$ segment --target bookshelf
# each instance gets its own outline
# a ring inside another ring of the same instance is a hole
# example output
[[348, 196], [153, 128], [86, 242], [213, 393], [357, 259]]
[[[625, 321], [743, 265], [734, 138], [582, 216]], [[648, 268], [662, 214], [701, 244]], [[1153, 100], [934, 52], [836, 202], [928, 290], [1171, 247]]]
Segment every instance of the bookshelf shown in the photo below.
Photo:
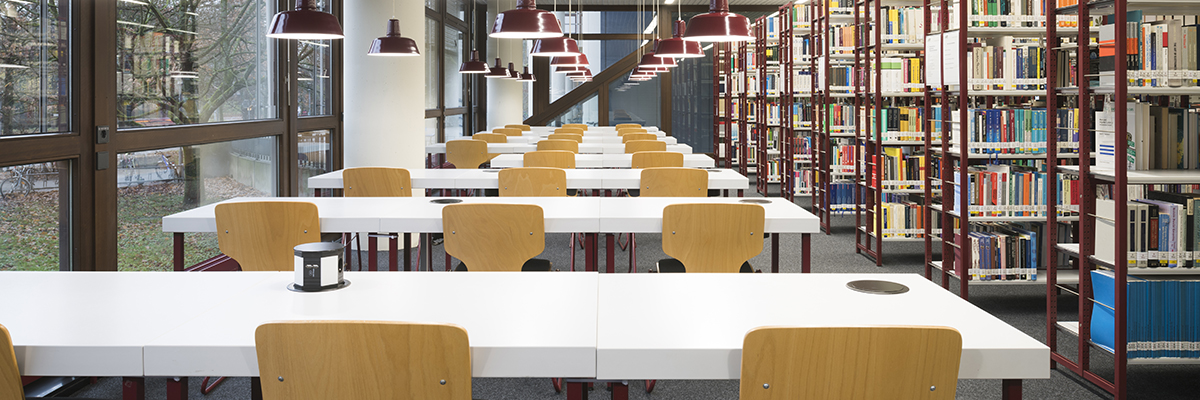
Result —
[[732, 118], [733, 108], [731, 93], [728, 89], [732, 87], [732, 80], [730, 54], [725, 43], [715, 43], [712, 49], [713, 53], [713, 88], [714, 107], [713, 112], [713, 152], [715, 160], [715, 166], [719, 168], [732, 168], [732, 132], [733, 122]]
[[815, 112], [813, 125], [815, 140], [814, 149], [818, 159], [814, 175], [816, 193], [813, 208], [821, 222], [821, 226], [828, 234], [833, 214], [853, 213], [856, 209], [856, 178], [861, 173], [860, 166], [862, 154], [857, 147], [856, 139], [862, 122], [857, 111], [858, 95], [855, 91], [855, 48], [858, 38], [855, 32], [855, 7], [846, 7], [854, 3], [848, 0], [812, 1], [814, 8], [811, 38], [814, 45], [812, 56], [814, 66], [812, 76], [814, 81], [812, 99]]
[[[1172, 200], [1171, 193], [1195, 194], [1200, 186], [1200, 172], [1197, 162], [1197, 115], [1190, 96], [1200, 95], [1195, 72], [1195, 46], [1176, 39], [1191, 36], [1186, 27], [1196, 23], [1200, 3], [1172, 0], [1105, 0], [1082, 4], [1061, 0], [1048, 18], [1046, 37], [1073, 36], [1072, 43], [1054, 47], [1060, 54], [1047, 67], [1060, 73], [1047, 78], [1046, 95], [1051, 104], [1072, 102], [1079, 109], [1080, 129], [1087, 128], [1091, 134], [1080, 135], [1078, 166], [1059, 166], [1049, 172], [1050, 177], [1076, 177], [1081, 182], [1078, 231], [1073, 238], [1047, 241], [1047, 260], [1068, 257], [1069, 262], [1047, 265], [1047, 339], [1053, 367], [1063, 367], [1121, 399], [1128, 398], [1129, 366], [1146, 365], [1200, 364], [1200, 353], [1178, 349], [1180, 342], [1187, 348], [1197, 340], [1192, 333], [1178, 331], [1177, 325], [1191, 326], [1200, 313], [1192, 299], [1182, 299], [1172, 283], [1200, 279], [1200, 268], [1186, 262], [1200, 247], [1185, 240], [1196, 237], [1197, 230], [1170, 216], [1187, 206], [1186, 196]], [[1078, 312], [1063, 313], [1059, 303], [1058, 291], [1073, 294]], [[1158, 244], [1145, 233], [1155, 212], [1158, 208]], [[1056, 22], [1065, 18], [1076, 21], [1101, 21], [1094, 28], [1081, 24], [1064, 29]], [[1094, 353], [1112, 356], [1111, 373], [1105, 365], [1097, 370]], [[1084, 48], [1096, 57], [1096, 63], [1082, 63]], [[1072, 273], [1079, 277], [1075, 286], [1062, 278]], [[1047, 213], [1047, 224], [1056, 224], [1057, 213]], [[1145, 307], [1146, 298], [1157, 299], [1154, 307]], [[1176, 113], [1185, 124], [1173, 126]], [[1155, 153], [1156, 145], [1166, 145], [1165, 151]], [[1174, 233], [1163, 238], [1163, 229]]]

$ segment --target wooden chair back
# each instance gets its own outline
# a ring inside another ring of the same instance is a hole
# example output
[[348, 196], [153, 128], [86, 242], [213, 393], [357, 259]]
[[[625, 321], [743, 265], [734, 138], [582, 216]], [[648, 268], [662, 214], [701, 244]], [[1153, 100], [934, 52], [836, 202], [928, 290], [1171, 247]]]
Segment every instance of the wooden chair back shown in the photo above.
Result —
[[576, 164], [575, 153], [564, 150], [543, 150], [524, 153], [523, 158], [523, 167], [546, 167], [566, 169], [572, 169], [576, 168]]
[[636, 169], [643, 168], [674, 167], [683, 167], [683, 154], [678, 152], [656, 151], [633, 152], [632, 158], [631, 167]]
[[568, 124], [564, 124], [563, 123], [562, 128], [575, 128], [580, 129], [584, 131], [587, 131], [589, 127], [587, 124], [578, 124], [570, 123]]
[[585, 132], [584, 129], [576, 128], [567, 128], [557, 128], [552, 132], [557, 133], [564, 133], [577, 134], [582, 136]]
[[563, 150], [570, 151], [577, 154], [579, 143], [573, 140], [553, 139], [549, 139], [545, 140], [542, 140], [537, 143], [537, 151], [548, 150]]
[[15, 351], [10, 333], [3, 325], [0, 325], [0, 400], [24, 400], [23, 384], [16, 360]]
[[504, 128], [513, 128], [518, 129], [522, 131], [528, 131], [532, 130], [530, 125], [522, 124], [508, 124], [504, 126], [506, 127]]
[[487, 153], [487, 142], [482, 140], [468, 139], [461, 140], [453, 140], [446, 142], [446, 153], [447, 161], [454, 165], [458, 169], [478, 169], [480, 165], [490, 160], [495, 155]]
[[509, 168], [499, 171], [499, 197], [546, 197], [567, 196], [565, 169], [542, 167], [523, 167], [521, 168]]
[[663, 212], [662, 233], [662, 249], [667, 255], [680, 261], [688, 272], [739, 272], [742, 264], [762, 251], [765, 214], [763, 207], [753, 204], [674, 204], [666, 207]]
[[657, 135], [649, 133], [628, 133], [621, 136], [622, 143], [626, 143], [630, 141], [637, 140], [658, 140]]
[[641, 133], [648, 133], [647, 129], [639, 128], [625, 128], [623, 129], [617, 129], [618, 136], [623, 136], [628, 134]]
[[640, 196], [645, 197], [707, 197], [708, 183], [708, 172], [702, 169], [675, 167], [662, 167], [658, 168], [642, 169], [640, 176]]
[[522, 136], [522, 130], [517, 128], [493, 128], [493, 133], [503, 134], [507, 136]]
[[406, 169], [400, 168], [372, 167], [360, 167], [356, 168], [348, 168], [343, 171], [343, 184], [345, 197], [412, 197], [412, 188], [410, 172]]
[[458, 325], [381, 321], [286, 321], [262, 324], [255, 331], [255, 347], [262, 384], [263, 398], [267, 400], [366, 399], [471, 399], [471, 362], [468, 333]]
[[625, 153], [630, 154], [643, 151], [666, 151], [666, 142], [655, 140], [635, 140], [631, 141], [625, 142]]
[[963, 341], [959, 332], [950, 327], [914, 326], [891, 327], [759, 327], [746, 334], [742, 350], [740, 396], [744, 400], [789, 399], [899, 399], [954, 399]]
[[477, 133], [472, 136], [472, 139], [484, 141], [488, 143], [507, 143], [507, 135], [502, 134], [498, 133]]
[[583, 137], [581, 134], [569, 133], [555, 133], [547, 136], [547, 140], [571, 140], [579, 143], [583, 143]]
[[294, 271], [294, 246], [321, 241], [320, 223], [317, 206], [313, 203], [284, 201], [260, 201], [256, 202], [239, 202], [218, 204], [215, 208], [219, 250], [241, 264], [242, 271]]
[[620, 131], [621, 129], [628, 128], [641, 128], [643, 127], [639, 124], [627, 123], [623, 123], [621, 124], [617, 124], [615, 128], [616, 130]]
[[444, 244], [446, 253], [458, 258], [473, 271], [521, 271], [523, 263], [543, 252], [545, 236], [543, 211], [540, 206], [524, 204], [496, 204], [474, 203], [470, 204], [451, 204], [442, 209]]

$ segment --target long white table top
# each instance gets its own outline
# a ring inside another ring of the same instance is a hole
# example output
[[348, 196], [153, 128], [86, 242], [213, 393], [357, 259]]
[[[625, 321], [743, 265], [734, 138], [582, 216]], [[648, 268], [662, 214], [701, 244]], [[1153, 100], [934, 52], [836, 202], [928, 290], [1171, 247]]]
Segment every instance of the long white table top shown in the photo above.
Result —
[[[449, 198], [303, 198], [287, 197], [283, 198], [236, 198], [163, 217], [163, 232], [216, 232], [215, 211], [216, 204], [247, 201], [299, 201], [310, 202], [318, 206], [322, 233], [360, 232], [442, 232], [441, 209], [447, 204], [435, 203]], [[543, 208], [546, 233], [589, 232], [594, 233], [661, 232], [662, 208], [669, 204], [700, 203], [741, 203], [747, 199], [717, 197], [677, 198], [561, 197], [465, 197], [456, 199], [468, 203], [535, 204]], [[801, 207], [784, 199], [769, 199], [769, 203], [764, 204], [766, 232], [777, 233], [815, 233], [819, 230], [817, 218]]]
[[[631, 168], [632, 154], [576, 154], [576, 168]], [[491, 160], [491, 167], [501, 168], [518, 167], [523, 166], [523, 157], [519, 154], [501, 154]], [[684, 167], [711, 168], [715, 167], [715, 161], [709, 156], [705, 154], [690, 154], [684, 153]]]
[[[497, 169], [413, 169], [409, 170], [413, 188], [468, 189], [495, 189], [499, 186]], [[567, 187], [573, 189], [634, 189], [639, 188], [641, 169], [566, 169]], [[748, 178], [733, 170], [727, 169], [710, 169], [708, 185], [710, 189], [747, 189], [749, 185]], [[338, 170], [309, 178], [308, 183], [310, 188], [325, 189], [343, 189], [343, 170]]]
[[[606, 134], [600, 134], [584, 135], [582, 144], [619, 144], [623, 143], [623, 138], [614, 134], [610, 135]], [[536, 144], [538, 141], [548, 139], [547, 135], [533, 134], [532, 135], [514, 136], [507, 137], [507, 142], [510, 143]], [[678, 144], [678, 140], [674, 137], [662, 135], [660, 131], [657, 140], [662, 141], [668, 145]]]
[[140, 272], [2, 272], [0, 279], [0, 321], [12, 334], [18, 366], [23, 375], [36, 376], [143, 376], [143, 345], [184, 324], [197, 314], [213, 307], [212, 299], [229, 297], [267, 279], [266, 275], [247, 273], [236, 279], [227, 279], [229, 274], [215, 273]]
[[[522, 154], [527, 152], [536, 151], [536, 143], [487, 143], [488, 153], [501, 154]], [[625, 145], [621, 143], [581, 143], [578, 149], [580, 154], [625, 154]], [[666, 144], [666, 151], [677, 152], [688, 154], [692, 153], [691, 146], [684, 144]], [[446, 153], [446, 143], [438, 143], [426, 146], [426, 154], [442, 154]]]
[[[850, 326], [929, 325], [954, 327], [963, 335], [963, 350], [959, 372], [959, 379], [1049, 379], [1049, 350], [1046, 345], [918, 275], [912, 274], [605, 274], [600, 277], [597, 358], [597, 379], [737, 379], [740, 374], [741, 349], [745, 334], [752, 328], [771, 325], [794, 326]], [[895, 281], [910, 287], [910, 292], [896, 295], [865, 294], [845, 288], [847, 282], [862, 279]], [[665, 312], [630, 312], [647, 308], [662, 307]]]
[[[609, 132], [616, 133], [616, 126], [590, 126], [584, 133], [590, 133]], [[531, 126], [531, 131], [523, 131], [526, 132], [537, 132], [542, 133], [549, 132], [562, 127], [556, 126]], [[660, 129], [656, 126], [645, 126], [641, 127], [649, 132], [660, 132]], [[500, 128], [499, 126], [494, 128]]]
[[[224, 299], [212, 309], [148, 342], [145, 347], [145, 376], [258, 376], [254, 337], [256, 327], [266, 322], [285, 320], [380, 320], [458, 324], [467, 330], [471, 349], [472, 377], [594, 377], [595, 371], [597, 273], [537, 272], [503, 273], [475, 272], [346, 272], [346, 278], [352, 283], [344, 289], [318, 293], [297, 293], [284, 288], [294, 280], [290, 272], [271, 273], [263, 280], [238, 272], [181, 275], [223, 275], [227, 282], [251, 281], [255, 284]], [[109, 317], [112, 312], [99, 313]]]

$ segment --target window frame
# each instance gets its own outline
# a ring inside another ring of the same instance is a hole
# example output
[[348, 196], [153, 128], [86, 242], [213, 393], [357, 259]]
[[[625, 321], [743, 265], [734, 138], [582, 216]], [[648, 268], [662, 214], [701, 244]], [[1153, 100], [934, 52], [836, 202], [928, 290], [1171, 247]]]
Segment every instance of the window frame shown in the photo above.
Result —
[[[427, 75], [436, 73], [437, 88], [426, 88], [426, 90], [437, 90], [437, 107], [425, 109], [425, 119], [436, 118], [438, 127], [436, 138], [437, 142], [442, 143], [446, 142], [445, 117], [463, 115], [463, 122], [464, 135], [471, 135], [484, 124], [479, 116], [485, 111], [482, 99], [486, 97], [485, 86], [481, 77], [476, 77], [474, 73], [466, 76], [459, 75], [463, 80], [463, 105], [459, 107], [446, 107], [446, 67], [445, 36], [448, 25], [464, 33], [464, 47], [460, 50], [465, 59], [469, 59], [471, 50], [471, 37], [475, 38], [474, 43], [486, 43], [484, 29], [479, 26], [486, 18], [481, 18], [480, 14], [486, 15], [486, 3], [476, 0], [466, 0], [476, 6], [475, 14], [468, 10], [465, 14], [474, 21], [464, 21], [449, 12], [444, 2], [439, 2], [439, 10], [425, 8], [427, 21], [432, 20], [438, 27], [433, 37], [436, 54], [422, 54], [426, 57], [436, 57], [440, 61], [438, 71], [426, 71]], [[431, 38], [426, 36], [426, 43], [430, 42]], [[482, 5], [482, 10], [477, 6]]]

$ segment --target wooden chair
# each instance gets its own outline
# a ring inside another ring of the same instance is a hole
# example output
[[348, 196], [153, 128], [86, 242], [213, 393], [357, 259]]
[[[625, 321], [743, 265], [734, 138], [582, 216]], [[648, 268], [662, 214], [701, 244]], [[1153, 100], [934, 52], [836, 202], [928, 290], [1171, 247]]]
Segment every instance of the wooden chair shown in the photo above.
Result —
[[446, 142], [446, 153], [447, 161], [454, 165], [458, 169], [478, 169], [481, 164], [489, 161], [493, 156], [487, 152], [487, 142], [482, 140], [468, 139], [462, 140], [454, 140]]
[[570, 151], [562, 150], [542, 150], [538, 151], [528, 152], [523, 154], [523, 167], [546, 167], [568, 169], [572, 169], [576, 168], [576, 154]]
[[532, 130], [530, 125], [522, 124], [508, 124], [504, 126], [506, 127], [504, 128], [513, 128], [518, 129], [522, 131], [528, 131]]
[[630, 141], [637, 140], [647, 140], [654, 141], [658, 140], [657, 135], [649, 133], [628, 133], [620, 137], [622, 138], [622, 143], [626, 143]]
[[639, 124], [627, 123], [623, 123], [621, 124], [617, 124], [615, 128], [618, 131], [624, 128], [641, 128], [643, 127]]
[[564, 124], [563, 123], [562, 128], [576, 128], [580, 129], [584, 131], [587, 131], [589, 127], [587, 124], [577, 124], [571, 123], [569, 124]]
[[565, 133], [578, 134], [582, 136], [586, 130], [579, 128], [567, 128], [556, 128], [552, 133]]
[[625, 142], [625, 153], [630, 154], [642, 151], [666, 151], [666, 143], [658, 140], [636, 140]]
[[791, 399], [856, 399], [871, 400], [894, 399], [954, 399], [962, 348], [960, 332], [948, 327], [897, 326], [893, 327], [761, 327], [751, 330], [744, 338], [741, 362], [740, 400]]
[[566, 179], [566, 173], [564, 169], [544, 167], [524, 167], [520, 168], [508, 168], [499, 171], [499, 197], [546, 197], [567, 196]]
[[683, 167], [683, 154], [678, 152], [656, 151], [633, 152], [631, 164], [631, 168], [637, 169], [644, 168], [671, 167]]
[[547, 140], [571, 140], [579, 143], [583, 143], [583, 137], [581, 134], [569, 133], [555, 133], [547, 136]]
[[[359, 167], [357, 168], [348, 168], [343, 171], [343, 184], [345, 197], [412, 197], [412, 186], [410, 173], [407, 169], [399, 168], [375, 167]], [[404, 233], [403, 238], [405, 242], [405, 270], [410, 269], [409, 253], [410, 233]], [[375, 255], [373, 246], [369, 251], [369, 270], [376, 270]], [[399, 240], [398, 236], [394, 234], [383, 235], [373, 232], [370, 237], [385, 237], [391, 240]], [[356, 235], [355, 242], [358, 249], [363, 249]], [[362, 269], [363, 260], [359, 254], [359, 268]], [[390, 260], [394, 261], [398, 255], [393, 255]], [[389, 262], [389, 270], [393, 264]]]
[[765, 219], [765, 212], [762, 206], [751, 204], [677, 204], [668, 206], [663, 210], [662, 251], [673, 258], [659, 261], [659, 272], [747, 272], [748, 260], [761, 252]]
[[23, 384], [16, 360], [15, 351], [9, 331], [2, 325], [0, 325], [0, 400], [24, 400]]
[[707, 197], [709, 173], [705, 170], [701, 169], [677, 167], [644, 168], [640, 175], [640, 196], [645, 197]]
[[638, 133], [648, 133], [647, 129], [639, 128], [624, 128], [622, 129], [617, 129], [618, 136], [623, 136], [627, 134]]
[[493, 128], [493, 133], [503, 134], [507, 136], [522, 136], [522, 130], [518, 128]]
[[322, 241], [317, 207], [314, 203], [285, 201], [256, 201], [218, 204], [215, 208], [219, 250], [239, 263], [243, 271], [294, 271], [294, 247], [300, 244]]
[[553, 139], [549, 139], [545, 140], [542, 140], [537, 143], [537, 151], [548, 150], [563, 150], [570, 151], [577, 154], [578, 152], [579, 142], [571, 140]]
[[365, 399], [455, 399], [470, 400], [472, 387], [470, 349], [467, 331], [458, 325], [379, 321], [287, 321], [262, 324], [255, 331], [255, 344], [263, 397], [267, 400]]
[[507, 135], [502, 134], [498, 133], [477, 133], [472, 136], [472, 139], [484, 141], [488, 143], [507, 143]]
[[474, 203], [446, 205], [442, 210], [443, 231], [445, 251], [463, 262], [460, 268], [468, 268], [472, 271], [495, 271], [550, 270], [550, 262], [532, 259], [543, 252], [545, 236], [543, 211], [540, 206], [524, 204], [496, 204]]

